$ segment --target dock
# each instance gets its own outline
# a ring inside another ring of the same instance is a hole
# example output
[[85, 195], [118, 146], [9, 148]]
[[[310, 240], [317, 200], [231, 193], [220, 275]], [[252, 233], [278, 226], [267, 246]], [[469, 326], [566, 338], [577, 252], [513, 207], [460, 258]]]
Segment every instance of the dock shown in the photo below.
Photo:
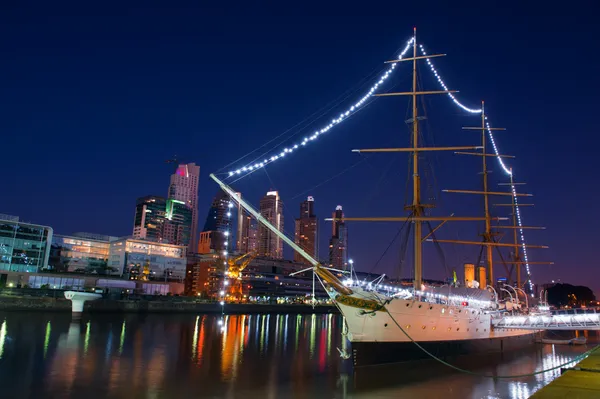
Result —
[[600, 398], [600, 344], [588, 356], [573, 367], [563, 371], [562, 375], [554, 380], [549, 384], [536, 392], [531, 398], [536, 399], [543, 399], [566, 398], [575, 399]]

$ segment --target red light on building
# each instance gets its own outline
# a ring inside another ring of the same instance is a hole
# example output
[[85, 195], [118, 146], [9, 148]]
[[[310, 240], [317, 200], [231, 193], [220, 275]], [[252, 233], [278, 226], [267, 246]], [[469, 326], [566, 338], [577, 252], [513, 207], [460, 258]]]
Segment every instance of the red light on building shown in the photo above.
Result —
[[468, 306], [468, 302], [464, 301], [462, 302], [462, 306], [466, 306], [464, 307]]

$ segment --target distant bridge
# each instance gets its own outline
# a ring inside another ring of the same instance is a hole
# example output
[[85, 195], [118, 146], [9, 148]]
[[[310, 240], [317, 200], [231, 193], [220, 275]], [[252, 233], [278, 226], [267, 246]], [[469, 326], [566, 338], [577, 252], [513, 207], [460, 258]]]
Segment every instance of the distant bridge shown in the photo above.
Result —
[[594, 309], [592, 310], [586, 310], [561, 313], [560, 311], [556, 313], [550, 314], [514, 315], [508, 315], [492, 320], [495, 328], [527, 329], [534, 330], [600, 330], [600, 314]]

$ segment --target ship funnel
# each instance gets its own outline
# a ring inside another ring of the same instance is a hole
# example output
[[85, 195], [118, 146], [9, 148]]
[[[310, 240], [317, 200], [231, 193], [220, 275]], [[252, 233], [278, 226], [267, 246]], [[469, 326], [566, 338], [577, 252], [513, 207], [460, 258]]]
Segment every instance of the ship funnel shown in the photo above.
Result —
[[484, 266], [479, 266], [478, 269], [478, 276], [479, 288], [481, 289], [485, 289], [486, 287], [486, 270]]
[[466, 287], [470, 288], [474, 288], [475, 274], [475, 265], [470, 263], [465, 263], [464, 266], [464, 283]]

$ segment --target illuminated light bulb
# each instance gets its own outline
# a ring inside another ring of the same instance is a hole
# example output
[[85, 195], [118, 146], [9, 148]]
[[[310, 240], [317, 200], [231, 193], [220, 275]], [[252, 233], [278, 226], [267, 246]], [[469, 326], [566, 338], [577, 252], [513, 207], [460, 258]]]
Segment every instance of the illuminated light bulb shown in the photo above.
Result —
[[224, 301], [220, 301], [220, 305], [222, 306], [226, 303]]
[[226, 237], [229, 236], [229, 232], [227, 230], [224, 234]]
[[234, 172], [231, 172], [230, 170], [229, 175], [230, 176], [234, 175]]

